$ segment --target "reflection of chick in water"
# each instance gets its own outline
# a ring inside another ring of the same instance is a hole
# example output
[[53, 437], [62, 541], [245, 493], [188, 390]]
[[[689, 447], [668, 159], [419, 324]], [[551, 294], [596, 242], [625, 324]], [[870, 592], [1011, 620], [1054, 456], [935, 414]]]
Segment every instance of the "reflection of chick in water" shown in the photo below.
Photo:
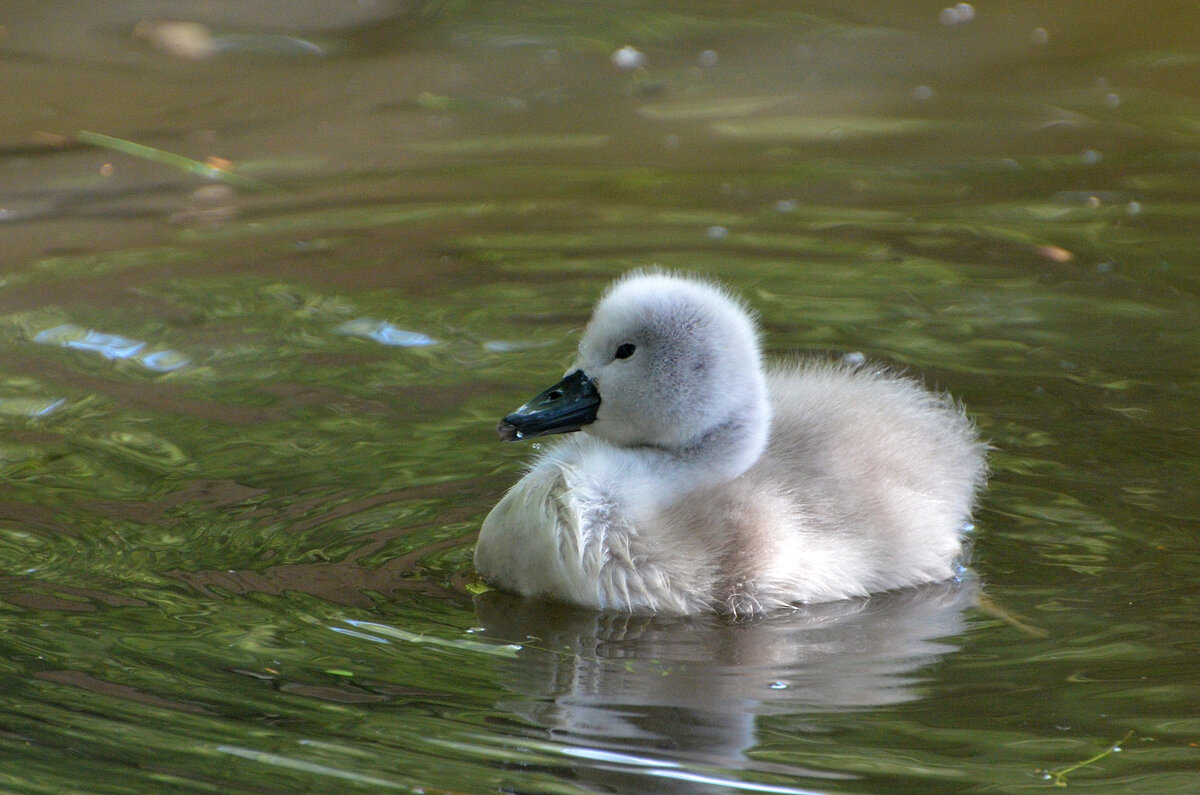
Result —
[[865, 708], [914, 700], [915, 673], [957, 647], [944, 639], [964, 632], [963, 610], [973, 604], [978, 593], [973, 579], [890, 593], [870, 598], [813, 605], [755, 621], [731, 621], [710, 616], [658, 617], [584, 611], [557, 604], [523, 600], [493, 591], [477, 597], [476, 609], [487, 636], [525, 646], [511, 667], [509, 686], [516, 697], [497, 705], [549, 730], [583, 780], [627, 791], [668, 792], [673, 781], [681, 792], [704, 792], [694, 775], [706, 767], [770, 769], [747, 759], [745, 753], [756, 744], [756, 715]]

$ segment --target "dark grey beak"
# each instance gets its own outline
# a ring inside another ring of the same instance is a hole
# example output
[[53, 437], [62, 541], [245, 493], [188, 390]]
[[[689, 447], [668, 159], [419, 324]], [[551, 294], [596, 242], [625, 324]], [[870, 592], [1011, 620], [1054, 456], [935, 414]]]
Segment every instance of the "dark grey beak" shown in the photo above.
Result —
[[502, 419], [497, 428], [500, 438], [505, 441], [520, 440], [558, 433], [574, 432], [595, 421], [600, 402], [600, 396], [593, 383], [582, 370], [576, 370]]

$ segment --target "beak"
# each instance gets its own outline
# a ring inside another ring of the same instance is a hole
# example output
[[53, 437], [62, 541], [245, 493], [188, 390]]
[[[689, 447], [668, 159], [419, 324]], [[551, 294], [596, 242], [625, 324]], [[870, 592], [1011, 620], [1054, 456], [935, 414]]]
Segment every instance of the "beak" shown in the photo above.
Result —
[[600, 396], [593, 383], [582, 370], [576, 370], [502, 419], [497, 428], [502, 441], [513, 441], [557, 433], [574, 432], [595, 421], [600, 402]]

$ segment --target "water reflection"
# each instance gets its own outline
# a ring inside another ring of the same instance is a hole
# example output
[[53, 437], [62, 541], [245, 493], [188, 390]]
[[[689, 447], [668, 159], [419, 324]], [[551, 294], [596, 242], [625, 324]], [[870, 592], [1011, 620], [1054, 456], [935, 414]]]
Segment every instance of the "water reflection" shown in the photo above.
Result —
[[[572, 760], [580, 779], [626, 791], [642, 790], [694, 792], [731, 786], [720, 771], [749, 769], [770, 775], [772, 769], [747, 754], [758, 744], [759, 715], [854, 710], [920, 699], [921, 670], [958, 648], [951, 639], [966, 631], [965, 609], [975, 603], [978, 591], [975, 580], [890, 593], [868, 599], [809, 606], [758, 620], [733, 622], [711, 616], [668, 618], [600, 613], [522, 600], [495, 591], [478, 596], [475, 607], [485, 636], [522, 645], [503, 683], [514, 695], [496, 706], [546, 730], [559, 753]], [[823, 778], [829, 774], [808, 770], [802, 773]], [[650, 785], [646, 775], [662, 780]], [[788, 776], [801, 772], [789, 765]], [[755, 791], [795, 791], [785, 788]]]
[[167, 372], [187, 366], [190, 360], [182, 354], [171, 350], [146, 350], [147, 342], [85, 328], [69, 323], [49, 328], [39, 332], [32, 337], [33, 342], [95, 353], [109, 360], [134, 360], [151, 371]]
[[367, 318], [357, 318], [338, 325], [336, 331], [342, 334], [361, 337], [375, 341], [388, 346], [405, 347], [420, 347], [435, 344], [435, 340], [424, 334], [399, 328], [388, 322]]

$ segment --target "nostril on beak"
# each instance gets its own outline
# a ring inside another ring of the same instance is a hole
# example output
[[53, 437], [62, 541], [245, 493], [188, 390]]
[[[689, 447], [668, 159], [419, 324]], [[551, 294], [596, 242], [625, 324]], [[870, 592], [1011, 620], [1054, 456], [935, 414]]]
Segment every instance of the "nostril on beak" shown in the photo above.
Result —
[[547, 395], [548, 400], [560, 400], [563, 396], [563, 391], [555, 390]]

